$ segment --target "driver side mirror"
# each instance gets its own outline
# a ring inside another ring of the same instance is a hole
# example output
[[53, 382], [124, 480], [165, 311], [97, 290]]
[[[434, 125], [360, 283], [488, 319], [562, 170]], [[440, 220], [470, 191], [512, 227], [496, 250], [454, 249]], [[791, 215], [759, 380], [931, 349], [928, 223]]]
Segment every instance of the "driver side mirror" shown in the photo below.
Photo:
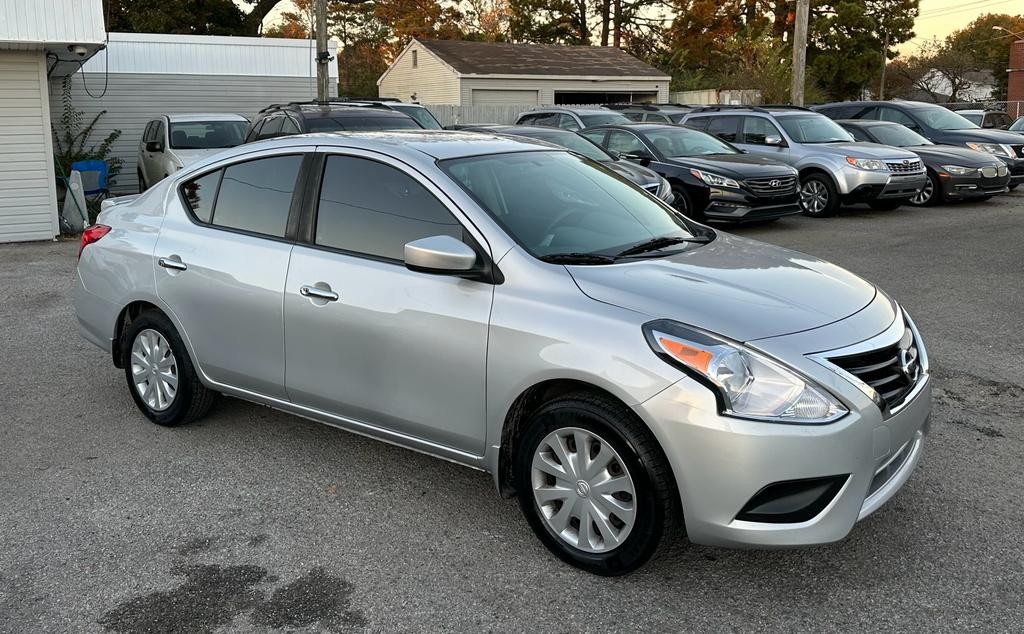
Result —
[[626, 153], [620, 153], [620, 158], [636, 162], [646, 166], [648, 164], [654, 159], [654, 156], [645, 150], [635, 150], [637, 151]]
[[765, 145], [772, 146], [780, 147], [784, 145], [782, 137], [778, 135], [767, 135], [764, 141]]
[[474, 270], [478, 259], [477, 254], [472, 248], [461, 241], [448, 235], [436, 235], [412, 241], [404, 245], [404, 261], [407, 268], [413, 271], [442, 275], [460, 275], [468, 273]]
[[164, 151], [164, 147], [162, 141], [151, 141], [146, 143], [145, 149], [148, 152], [160, 153]]

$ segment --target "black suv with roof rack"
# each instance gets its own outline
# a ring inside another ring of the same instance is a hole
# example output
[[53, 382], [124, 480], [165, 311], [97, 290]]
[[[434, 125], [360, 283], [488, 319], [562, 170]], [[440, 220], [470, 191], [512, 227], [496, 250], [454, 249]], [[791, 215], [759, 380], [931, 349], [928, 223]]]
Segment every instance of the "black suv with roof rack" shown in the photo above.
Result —
[[678, 123], [689, 113], [699, 107], [676, 103], [632, 103], [630, 104], [609, 104], [604, 107], [620, 112], [628, 118], [636, 122], [659, 123]]
[[332, 100], [354, 106], [372, 106], [381, 107], [403, 113], [413, 118], [422, 127], [426, 129], [443, 129], [440, 123], [424, 105], [417, 103], [407, 103], [395, 98], [383, 97], [372, 99], [363, 99], [347, 97], [340, 97]]
[[404, 129], [422, 129], [421, 125], [412, 117], [379, 104], [368, 104], [354, 105], [344, 100], [331, 100], [324, 102], [314, 101], [273, 104], [260, 111], [254, 119], [245, 138], [246, 143], [275, 137], [314, 132], [399, 130]]

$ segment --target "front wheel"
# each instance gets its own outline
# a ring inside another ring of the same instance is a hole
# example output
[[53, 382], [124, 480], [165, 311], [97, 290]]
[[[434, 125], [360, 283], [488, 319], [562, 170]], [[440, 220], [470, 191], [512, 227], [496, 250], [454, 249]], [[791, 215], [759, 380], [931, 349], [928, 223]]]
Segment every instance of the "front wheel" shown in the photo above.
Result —
[[213, 403], [216, 394], [201, 383], [181, 338], [168, 318], [158, 311], [148, 311], [139, 315], [129, 326], [122, 342], [126, 380], [133, 399], [137, 406], [148, 419], [159, 425], [170, 426], [190, 422], [205, 415]]
[[679, 496], [664, 454], [642, 422], [626, 406], [600, 394], [579, 393], [555, 400], [543, 406], [532, 419], [516, 449], [514, 471], [520, 505], [531, 527], [549, 550], [567, 563], [596, 574], [611, 576], [627, 574], [643, 565], [657, 549], [666, 527], [675, 525]]
[[804, 214], [813, 217], [826, 217], [834, 215], [839, 210], [840, 202], [838, 192], [836, 187], [828, 176], [818, 173], [813, 173], [805, 176], [801, 179], [800, 190], [800, 201]]
[[927, 175], [927, 181], [921, 190], [910, 199], [910, 204], [917, 206], [933, 206], [942, 202], [943, 198], [941, 186], [936, 175], [929, 171]]
[[694, 204], [691, 197], [683, 187], [674, 186], [672, 189], [673, 196], [674, 196], [672, 205], [683, 215], [693, 220], [700, 222], [704, 221], [705, 217], [704, 213], [695, 209]]

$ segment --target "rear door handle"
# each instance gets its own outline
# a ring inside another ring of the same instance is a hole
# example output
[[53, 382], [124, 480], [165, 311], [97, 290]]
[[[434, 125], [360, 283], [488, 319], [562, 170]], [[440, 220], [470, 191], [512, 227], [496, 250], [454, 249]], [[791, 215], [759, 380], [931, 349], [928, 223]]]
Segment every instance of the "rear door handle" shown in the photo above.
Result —
[[300, 294], [305, 297], [319, 299], [329, 301], [337, 301], [339, 298], [339, 294], [331, 290], [308, 285], [304, 285], [300, 287]]
[[181, 271], [187, 270], [187, 265], [179, 259], [167, 258], [159, 258], [158, 263], [163, 268]]

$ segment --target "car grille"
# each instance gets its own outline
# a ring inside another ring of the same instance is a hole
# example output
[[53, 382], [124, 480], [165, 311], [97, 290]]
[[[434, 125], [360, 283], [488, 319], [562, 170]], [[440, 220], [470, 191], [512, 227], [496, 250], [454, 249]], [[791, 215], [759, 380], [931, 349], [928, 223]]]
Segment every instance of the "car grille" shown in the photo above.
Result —
[[892, 172], [904, 173], [921, 171], [922, 167], [922, 164], [920, 160], [911, 160], [906, 162], [887, 162], [887, 165]]
[[905, 400], [923, 374], [920, 364], [919, 354], [911, 332], [908, 328], [900, 342], [887, 347], [859, 354], [828, 359], [833, 363], [871, 387], [878, 393], [887, 409], [892, 410], [903, 404]]
[[797, 177], [792, 175], [784, 176], [747, 179], [745, 184], [750, 191], [756, 195], [762, 197], [770, 197], [790, 195], [795, 193], [797, 185]]
[[1018, 145], [1012, 145], [1010, 146], [1013, 151], [1017, 157], [1024, 158], [1024, 144], [1020, 144]]

